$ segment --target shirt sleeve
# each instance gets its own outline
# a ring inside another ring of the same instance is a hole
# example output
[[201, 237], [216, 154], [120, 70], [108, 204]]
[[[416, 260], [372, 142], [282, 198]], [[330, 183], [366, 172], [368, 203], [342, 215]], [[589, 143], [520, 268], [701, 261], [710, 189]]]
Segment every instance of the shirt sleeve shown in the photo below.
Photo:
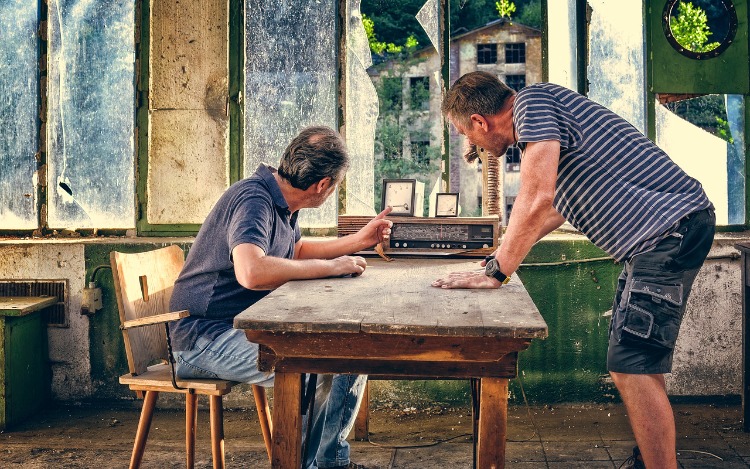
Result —
[[238, 199], [234, 209], [230, 212], [229, 227], [227, 234], [230, 253], [238, 245], [248, 243], [254, 244], [262, 249], [265, 253], [269, 252], [269, 243], [272, 238], [275, 206], [269, 198], [261, 197], [256, 194]]
[[567, 142], [562, 142], [563, 128], [558, 103], [554, 96], [546, 89], [531, 86], [524, 89], [517, 94], [514, 104], [514, 122], [518, 136], [518, 142], [521, 144], [545, 141], [560, 141], [562, 147], [567, 147]]

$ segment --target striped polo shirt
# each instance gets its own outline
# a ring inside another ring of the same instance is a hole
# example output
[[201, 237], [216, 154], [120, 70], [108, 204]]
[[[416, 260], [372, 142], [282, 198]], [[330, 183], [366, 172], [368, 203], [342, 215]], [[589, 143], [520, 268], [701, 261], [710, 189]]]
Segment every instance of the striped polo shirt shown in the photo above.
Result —
[[584, 234], [596, 245], [620, 261], [650, 249], [675, 230], [680, 219], [696, 211], [713, 207], [698, 181], [690, 177], [658, 147], [628, 122], [608, 109], [569, 89], [550, 83], [538, 83], [518, 91], [514, 105], [513, 118], [518, 137], [518, 145], [523, 152], [527, 143], [553, 140], [560, 141], [561, 149], [554, 201], [554, 207], [568, 222]]

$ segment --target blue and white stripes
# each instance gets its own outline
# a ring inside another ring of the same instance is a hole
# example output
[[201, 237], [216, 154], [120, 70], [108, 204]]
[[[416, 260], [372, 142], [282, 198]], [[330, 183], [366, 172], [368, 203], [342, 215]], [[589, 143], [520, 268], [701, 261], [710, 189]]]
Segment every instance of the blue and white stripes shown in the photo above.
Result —
[[569, 89], [550, 83], [538, 83], [518, 91], [514, 105], [514, 122], [518, 135], [519, 146], [523, 151], [527, 143], [549, 140], [560, 140], [561, 150], [554, 203], [556, 210], [596, 245], [610, 254], [619, 261], [648, 250], [671, 232], [681, 218], [693, 212], [712, 207], [699, 182], [685, 174], [663, 151], [625, 120], [606, 108]]

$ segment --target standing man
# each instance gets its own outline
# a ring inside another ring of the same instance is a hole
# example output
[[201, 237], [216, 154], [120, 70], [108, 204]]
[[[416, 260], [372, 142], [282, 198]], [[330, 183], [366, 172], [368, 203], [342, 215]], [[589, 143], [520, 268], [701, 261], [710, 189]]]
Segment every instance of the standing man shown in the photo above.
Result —
[[685, 174], [667, 155], [625, 120], [604, 107], [569, 89], [550, 83], [534, 84], [515, 93], [491, 74], [473, 71], [457, 80], [444, 99], [443, 112], [469, 143], [485, 149], [495, 157], [502, 157], [513, 143], [522, 150], [521, 185], [501, 246], [486, 262], [484, 272], [459, 272], [434, 281], [433, 286], [445, 288], [497, 288], [506, 283], [536, 242], [567, 220], [594, 243], [625, 265], [618, 281], [610, 327], [607, 366], [625, 404], [638, 446], [634, 450], [631, 468], [677, 469], [674, 416], [666, 392], [664, 374], [671, 371], [673, 350], [691, 286], [712, 245], [715, 223], [713, 208], [700, 183]]
[[[191, 315], [170, 325], [177, 375], [181, 378], [217, 378], [272, 387], [274, 375], [257, 371], [258, 345], [248, 341], [243, 331], [232, 329], [233, 317], [289, 280], [361, 275], [367, 266], [364, 258], [348, 255], [373, 246], [389, 237], [392, 223], [384, 218], [390, 210], [386, 209], [355, 234], [333, 240], [321, 241], [302, 240], [297, 219], [299, 209], [319, 207], [333, 193], [348, 169], [349, 161], [343, 142], [338, 134], [328, 127], [308, 127], [292, 140], [282, 156], [278, 170], [262, 164], [253, 176], [235, 183], [222, 195], [205, 220], [189, 252], [183, 269], [175, 284], [170, 307], [174, 310], [189, 310]], [[318, 386], [308, 454], [303, 456], [305, 468], [360, 467], [349, 461], [349, 446], [346, 440], [362, 397], [366, 376], [336, 375], [326, 379]]]

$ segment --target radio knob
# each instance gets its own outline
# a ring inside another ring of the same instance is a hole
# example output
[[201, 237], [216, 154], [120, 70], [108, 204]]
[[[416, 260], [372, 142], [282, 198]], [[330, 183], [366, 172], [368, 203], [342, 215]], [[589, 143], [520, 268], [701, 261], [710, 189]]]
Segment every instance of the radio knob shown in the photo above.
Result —
[[430, 248], [435, 248], [435, 244], [433, 242], [430, 246]]
[[465, 249], [467, 248], [467, 245], [463, 244], [465, 245], [462, 245], [462, 248]]
[[403, 244], [404, 249], [405, 248], [409, 246], [408, 245], [405, 241]]
[[488, 248], [489, 246], [485, 243], [484, 245], [483, 243], [483, 248]]
[[400, 243], [398, 242], [396, 242], [395, 245], [395, 247], [400, 247]]

